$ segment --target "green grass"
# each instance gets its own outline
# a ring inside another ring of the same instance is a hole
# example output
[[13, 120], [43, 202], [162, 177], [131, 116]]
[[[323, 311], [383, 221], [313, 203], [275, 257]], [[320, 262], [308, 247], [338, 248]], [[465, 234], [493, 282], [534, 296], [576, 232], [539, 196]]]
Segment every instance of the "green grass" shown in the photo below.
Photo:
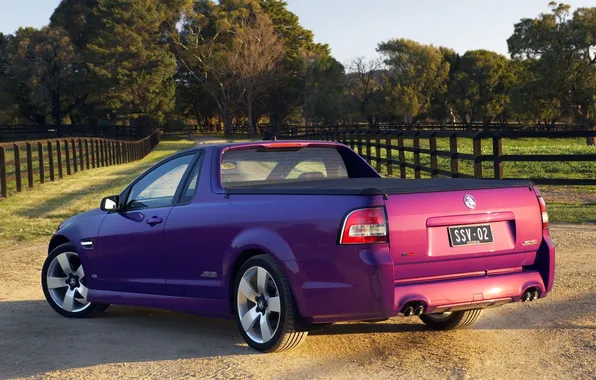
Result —
[[[532, 178], [539, 179], [550, 178], [591, 179], [596, 178], [596, 162], [579, 162], [560, 161], [556, 162], [504, 162], [504, 177], [509, 178]], [[527, 139], [503, 139], [503, 155], [521, 155], [542, 154], [567, 155], [596, 154], [596, 146], [587, 146], [584, 139], [562, 139], [531, 138]], [[459, 138], [458, 143], [458, 153], [473, 154], [472, 139]], [[474, 166], [472, 161], [459, 159], [458, 163], [460, 174], [474, 175]], [[492, 162], [482, 162], [483, 178], [494, 178], [494, 171]], [[437, 149], [449, 152], [449, 138], [437, 138]], [[493, 155], [492, 142], [483, 139], [482, 155]], [[438, 168], [444, 170], [450, 170], [450, 159], [445, 157], [438, 157]], [[421, 153], [420, 157], [422, 166], [430, 167], [430, 155]], [[420, 139], [420, 148], [426, 149], [430, 148], [428, 139]], [[405, 152], [406, 162], [414, 163], [414, 154], [410, 152]], [[413, 147], [413, 139], [404, 139], [404, 146]], [[380, 149], [381, 158], [387, 158], [386, 148]], [[414, 178], [414, 169], [407, 169], [408, 177]], [[393, 159], [398, 160], [398, 150], [392, 150]], [[428, 173], [422, 172], [421, 177], [426, 178], [431, 177]], [[394, 174], [399, 175], [399, 168], [394, 166]], [[371, 151], [372, 155], [376, 156], [376, 149], [372, 146]], [[386, 173], [386, 165], [382, 164], [383, 173]], [[394, 140], [391, 145], [397, 146], [398, 142]], [[376, 166], [376, 161], [372, 159], [372, 165]], [[366, 154], [365, 146], [362, 153]]]
[[131, 163], [95, 169], [76, 173], [54, 182], [48, 182], [12, 195], [8, 198], [0, 201], [0, 240], [24, 241], [41, 237], [47, 237], [55, 232], [56, 228], [63, 220], [79, 213], [98, 207], [102, 197], [119, 193], [123, 188], [145, 170], [158, 161], [180, 150], [194, 147], [194, 142], [184, 139], [166, 139], [153, 152], [142, 160]]

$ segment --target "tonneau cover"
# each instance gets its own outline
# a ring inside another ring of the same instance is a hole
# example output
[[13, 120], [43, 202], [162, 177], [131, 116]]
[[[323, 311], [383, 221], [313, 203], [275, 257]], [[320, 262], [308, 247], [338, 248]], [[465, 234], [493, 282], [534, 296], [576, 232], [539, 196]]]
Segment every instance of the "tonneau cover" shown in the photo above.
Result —
[[227, 194], [282, 195], [378, 195], [407, 194], [451, 191], [489, 189], [534, 186], [530, 180], [498, 180], [442, 178], [434, 179], [406, 179], [384, 178], [348, 178], [343, 179], [294, 180], [290, 181], [286, 180], [274, 183], [270, 182], [266, 184], [241, 182], [236, 184], [228, 183]]

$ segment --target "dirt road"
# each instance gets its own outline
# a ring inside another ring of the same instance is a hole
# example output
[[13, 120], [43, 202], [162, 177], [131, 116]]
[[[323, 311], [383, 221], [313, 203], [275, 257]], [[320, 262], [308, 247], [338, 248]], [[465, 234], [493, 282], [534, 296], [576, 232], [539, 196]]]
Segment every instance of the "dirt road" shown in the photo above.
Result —
[[380, 324], [357, 323], [336, 324], [320, 332], [310, 334], [305, 344], [295, 351], [271, 355], [257, 354], [244, 344], [233, 322], [139, 308], [112, 307], [100, 317], [83, 320], [69, 320], [59, 316], [45, 303], [38, 281], [45, 252], [45, 241], [16, 245], [0, 243], [0, 378], [28, 377], [37, 378], [88, 378], [92, 379], [132, 377], [155, 378], [256, 378], [277, 379], [330, 378], [353, 379], [389, 378], [450, 378], [491, 379], [516, 378], [541, 379], [572, 378], [593, 379], [596, 375], [596, 226], [555, 225], [552, 231], [558, 250], [557, 277], [554, 291], [548, 298], [532, 304], [517, 304], [486, 311], [483, 318], [470, 329], [446, 333], [429, 331], [415, 319], [396, 318]]

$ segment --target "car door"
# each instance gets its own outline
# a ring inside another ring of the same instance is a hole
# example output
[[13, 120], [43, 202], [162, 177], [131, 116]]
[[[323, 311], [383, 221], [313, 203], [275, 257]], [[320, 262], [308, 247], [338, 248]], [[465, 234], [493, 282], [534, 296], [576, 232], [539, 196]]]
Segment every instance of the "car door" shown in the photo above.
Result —
[[92, 275], [94, 289], [135, 293], [158, 294], [165, 294], [165, 273], [163, 257], [163, 231], [170, 212], [180, 196], [181, 188], [197, 157], [197, 152], [174, 157], [154, 167], [139, 178], [121, 194], [123, 206], [120, 211], [108, 214], [105, 218], [94, 241], [95, 251]]
[[[164, 233], [164, 241], [168, 248], [164, 254], [165, 260], [167, 294], [171, 296], [210, 299], [221, 299], [225, 297], [220, 271], [224, 252], [226, 248], [226, 237], [218, 226], [214, 225], [214, 221], [221, 220], [221, 204], [204, 201], [198, 189], [210, 189], [210, 179], [200, 175], [201, 161], [200, 159], [190, 175], [179, 203], [172, 209]], [[199, 186], [202, 180], [207, 185], [203, 187]]]

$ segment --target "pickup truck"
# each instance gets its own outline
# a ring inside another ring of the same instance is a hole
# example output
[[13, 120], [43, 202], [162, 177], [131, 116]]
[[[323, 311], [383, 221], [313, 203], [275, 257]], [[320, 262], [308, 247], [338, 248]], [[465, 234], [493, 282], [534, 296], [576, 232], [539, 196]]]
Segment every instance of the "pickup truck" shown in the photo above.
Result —
[[168, 157], [146, 171], [117, 195], [103, 198], [100, 208], [74, 216], [61, 224], [49, 244], [48, 255], [42, 268], [41, 283], [47, 302], [60, 315], [72, 318], [86, 317], [106, 310], [110, 304], [130, 305], [235, 319], [242, 337], [250, 347], [264, 353], [292, 349], [304, 341], [309, 331], [340, 321], [379, 321], [398, 316], [417, 317], [432, 330], [447, 330], [465, 327], [477, 321], [483, 309], [544, 298], [554, 285], [555, 250], [549, 234], [547, 209], [539, 191], [530, 181], [505, 181], [465, 179], [384, 179], [365, 160], [344, 144], [315, 141], [261, 141], [200, 146]]

